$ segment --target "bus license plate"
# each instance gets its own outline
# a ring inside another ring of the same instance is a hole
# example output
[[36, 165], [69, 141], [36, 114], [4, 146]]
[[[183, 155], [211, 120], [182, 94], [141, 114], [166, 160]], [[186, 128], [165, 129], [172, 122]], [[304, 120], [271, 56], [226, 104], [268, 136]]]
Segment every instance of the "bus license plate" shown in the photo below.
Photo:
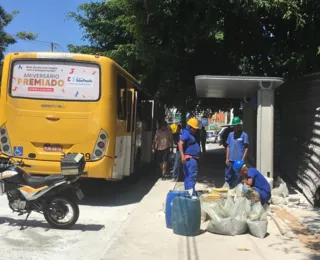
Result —
[[79, 200], [83, 199], [84, 195], [81, 189], [78, 189], [76, 192], [76, 194]]
[[52, 152], [61, 152], [63, 151], [63, 147], [61, 145], [55, 144], [45, 144], [43, 148], [45, 150], [43, 151]]

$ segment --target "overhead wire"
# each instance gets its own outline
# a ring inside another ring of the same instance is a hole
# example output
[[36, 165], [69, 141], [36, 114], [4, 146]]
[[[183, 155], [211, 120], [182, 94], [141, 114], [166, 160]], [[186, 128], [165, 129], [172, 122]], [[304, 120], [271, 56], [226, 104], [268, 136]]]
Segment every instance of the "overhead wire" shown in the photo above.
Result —
[[65, 51], [62, 45], [58, 43], [55, 43], [55, 47], [59, 48], [57, 49], [63, 52], [65, 52]]
[[[65, 52], [65, 51], [62, 45], [58, 43], [54, 42], [50, 42], [41, 40], [33, 39], [32, 40], [26, 39], [19, 39], [22, 40], [29, 42], [33, 44], [37, 44], [43, 46], [51, 46], [49, 45], [53, 44], [55, 49], [57, 49], [63, 52]], [[13, 35], [9, 33], [6, 33], [9, 35], [14, 38], [18, 37], [15, 35]]]
[[27, 41], [30, 43], [43, 46], [50, 46], [50, 44], [47, 44], [34, 42], [30, 40], [31, 41]]

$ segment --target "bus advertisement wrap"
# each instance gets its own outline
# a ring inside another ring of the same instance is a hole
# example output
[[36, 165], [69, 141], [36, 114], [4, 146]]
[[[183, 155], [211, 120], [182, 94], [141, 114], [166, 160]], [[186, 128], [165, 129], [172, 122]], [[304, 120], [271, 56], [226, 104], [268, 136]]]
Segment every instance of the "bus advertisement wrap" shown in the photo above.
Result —
[[14, 62], [11, 83], [11, 97], [42, 99], [71, 100], [86, 100], [91, 101], [99, 99], [100, 83], [100, 75], [99, 66], [95, 64], [87, 63], [64, 62], [50, 61], [38, 61], [18, 61]]

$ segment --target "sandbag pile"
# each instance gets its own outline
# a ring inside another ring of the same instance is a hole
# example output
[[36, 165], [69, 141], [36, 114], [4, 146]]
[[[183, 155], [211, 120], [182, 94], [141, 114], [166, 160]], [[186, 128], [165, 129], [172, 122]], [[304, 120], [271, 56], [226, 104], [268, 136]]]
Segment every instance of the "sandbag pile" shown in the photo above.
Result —
[[250, 233], [254, 236], [260, 238], [264, 238], [267, 232], [268, 223], [267, 216], [267, 209], [262, 206], [260, 202], [256, 202], [248, 214], [248, 217], [247, 222]]
[[289, 195], [289, 191], [287, 186], [285, 182], [279, 177], [278, 177], [276, 181], [274, 183], [275, 188], [271, 191], [272, 196], [271, 199], [271, 203], [275, 205], [285, 205], [287, 204], [287, 200], [286, 199]]
[[264, 238], [266, 234], [268, 225], [267, 216], [267, 210], [258, 202], [254, 203], [241, 195], [243, 195], [240, 186], [234, 189], [229, 195], [227, 199], [222, 199], [210, 202], [205, 201], [200, 199], [202, 207], [202, 221], [206, 221], [206, 213], [210, 220], [207, 227], [207, 231], [218, 234], [231, 236], [238, 235], [245, 233], [249, 230], [252, 235], [260, 238]]
[[287, 206], [294, 205], [299, 205], [300, 203], [300, 197], [298, 194], [294, 195], [289, 195], [289, 191], [286, 183], [279, 177], [274, 182], [274, 184], [275, 188], [270, 192], [272, 193], [271, 202], [272, 204], [278, 206], [284, 206], [289, 205]]

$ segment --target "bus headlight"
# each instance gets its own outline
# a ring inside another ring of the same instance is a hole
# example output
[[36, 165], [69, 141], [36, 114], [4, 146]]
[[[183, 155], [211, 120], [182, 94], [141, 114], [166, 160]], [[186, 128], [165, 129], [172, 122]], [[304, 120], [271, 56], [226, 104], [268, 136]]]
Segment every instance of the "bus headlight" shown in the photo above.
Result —
[[97, 139], [92, 155], [91, 160], [93, 161], [101, 159], [105, 154], [107, 148], [108, 142], [108, 137], [107, 133], [103, 130], [101, 128], [101, 130]]
[[12, 151], [10, 142], [7, 130], [4, 124], [0, 129], [0, 143], [1, 151], [8, 155], [12, 156]]

